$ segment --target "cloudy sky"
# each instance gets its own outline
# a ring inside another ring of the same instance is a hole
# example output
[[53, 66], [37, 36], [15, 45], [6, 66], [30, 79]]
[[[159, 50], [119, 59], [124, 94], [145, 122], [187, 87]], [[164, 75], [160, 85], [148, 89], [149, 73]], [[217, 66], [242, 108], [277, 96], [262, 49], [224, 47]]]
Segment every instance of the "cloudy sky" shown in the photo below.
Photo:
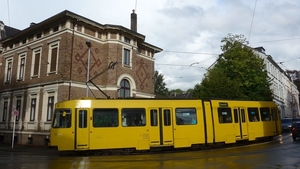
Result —
[[164, 75], [167, 86], [170, 90], [178, 88], [184, 90], [194, 87], [195, 84], [200, 83], [206, 70], [216, 59], [220, 53], [221, 39], [231, 34], [242, 34], [249, 42], [249, 46], [254, 47], [264, 46], [267, 55], [271, 55], [276, 62], [281, 63], [280, 65], [283, 70], [300, 70], [300, 0], [294, 0], [188, 0], [88, 0], [53, 0], [49, 1], [39, 0], [0, 0], [0, 19], [7, 25], [21, 30], [27, 28], [31, 22], [38, 23], [64, 10], [68, 10], [95, 21], [102, 24], [110, 24], [121, 25], [130, 29], [130, 15], [133, 9], [135, 9], [138, 17], [138, 32], [146, 36], [146, 42], [154, 45], [163, 49], [164, 51], [155, 55], [155, 69]]

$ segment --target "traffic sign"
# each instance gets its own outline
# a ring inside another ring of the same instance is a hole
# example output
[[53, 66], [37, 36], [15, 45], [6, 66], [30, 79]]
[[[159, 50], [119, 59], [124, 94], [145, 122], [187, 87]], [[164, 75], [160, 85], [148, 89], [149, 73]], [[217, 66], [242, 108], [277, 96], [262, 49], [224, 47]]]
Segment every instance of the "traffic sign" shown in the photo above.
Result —
[[18, 116], [19, 114], [18, 110], [15, 110], [13, 113], [14, 116]]

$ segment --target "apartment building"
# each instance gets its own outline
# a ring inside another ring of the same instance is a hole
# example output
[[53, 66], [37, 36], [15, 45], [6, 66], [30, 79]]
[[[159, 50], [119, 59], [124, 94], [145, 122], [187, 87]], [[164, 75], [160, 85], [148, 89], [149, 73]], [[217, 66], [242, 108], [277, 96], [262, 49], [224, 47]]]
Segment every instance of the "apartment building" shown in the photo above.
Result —
[[271, 89], [273, 93], [274, 98], [274, 102], [278, 105], [280, 112], [281, 118], [295, 118], [300, 116], [299, 111], [299, 92], [296, 85], [293, 82], [293, 78], [288, 75], [286, 71], [285, 71], [273, 60], [272, 56], [268, 55], [265, 53], [265, 49], [262, 47], [256, 47], [258, 48], [254, 48], [255, 53], [259, 55], [262, 59], [263, 58], [265, 63], [267, 72], [270, 79], [271, 85]]
[[[23, 144], [44, 145], [48, 139], [53, 109], [56, 102], [84, 97], [103, 98], [124, 98], [129, 97], [150, 98], [154, 98], [154, 55], [163, 50], [145, 41], [145, 36], [137, 32], [137, 16], [135, 12], [131, 13], [131, 28], [129, 29], [119, 25], [101, 24], [67, 10], [51, 17], [39, 23], [31, 23], [29, 27], [23, 30], [11, 29], [15, 31], [11, 34], [7, 36], [5, 28], [10, 29], [2, 21], [0, 43], [0, 142], [8, 143], [13, 141], [17, 144]], [[89, 79], [93, 79], [92, 83], [96, 84], [96, 87], [90, 83], [86, 83]], [[15, 138], [12, 139], [13, 127], [15, 126]]]

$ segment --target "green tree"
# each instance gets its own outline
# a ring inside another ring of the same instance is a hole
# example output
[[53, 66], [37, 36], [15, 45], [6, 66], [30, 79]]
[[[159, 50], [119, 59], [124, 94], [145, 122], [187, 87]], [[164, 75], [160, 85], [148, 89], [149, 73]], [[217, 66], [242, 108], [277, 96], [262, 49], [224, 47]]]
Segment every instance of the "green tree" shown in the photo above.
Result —
[[265, 69], [265, 65], [263, 59], [254, 53], [253, 49], [245, 45], [246, 40], [243, 35], [235, 35], [229, 34], [228, 37], [223, 38], [220, 42], [225, 43], [220, 47], [224, 54], [221, 54], [212, 69], [208, 70], [200, 84], [195, 85], [194, 92], [194, 96], [198, 98], [204, 99], [213, 98], [234, 99], [257, 100], [267, 100], [269, 101], [273, 99], [272, 94], [270, 87], [270, 80]]
[[185, 92], [183, 90], [179, 89], [174, 89], [170, 91], [170, 93], [183, 94]]
[[193, 93], [194, 91], [195, 90], [191, 88], [186, 91], [188, 93]]
[[166, 88], [166, 83], [164, 82], [164, 78], [163, 74], [162, 74], [157, 71], [155, 71], [154, 81], [155, 83], [155, 94], [164, 95], [162, 96], [167, 96], [168, 94], [168, 88]]
[[228, 77], [226, 75], [221, 69], [219, 69], [213, 68], [215, 69], [208, 70], [208, 72], [203, 76], [205, 76], [202, 81], [201, 84], [196, 84], [193, 92], [193, 96], [197, 98], [206, 99], [238, 99], [241, 94], [239, 90], [237, 81], [233, 80], [232, 80]]

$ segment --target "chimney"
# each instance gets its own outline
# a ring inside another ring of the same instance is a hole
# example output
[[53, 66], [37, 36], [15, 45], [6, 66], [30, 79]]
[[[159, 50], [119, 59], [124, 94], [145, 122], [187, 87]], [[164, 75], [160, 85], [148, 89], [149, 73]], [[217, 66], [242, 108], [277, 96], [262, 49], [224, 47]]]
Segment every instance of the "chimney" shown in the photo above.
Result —
[[30, 23], [30, 27], [36, 25], [36, 23], [32, 22]]
[[3, 22], [1, 20], [0, 23], [0, 40], [5, 38], [6, 37], [5, 26]]
[[136, 15], [135, 10], [133, 10], [133, 12], [131, 14], [131, 30], [135, 32], [137, 32], [137, 13]]

